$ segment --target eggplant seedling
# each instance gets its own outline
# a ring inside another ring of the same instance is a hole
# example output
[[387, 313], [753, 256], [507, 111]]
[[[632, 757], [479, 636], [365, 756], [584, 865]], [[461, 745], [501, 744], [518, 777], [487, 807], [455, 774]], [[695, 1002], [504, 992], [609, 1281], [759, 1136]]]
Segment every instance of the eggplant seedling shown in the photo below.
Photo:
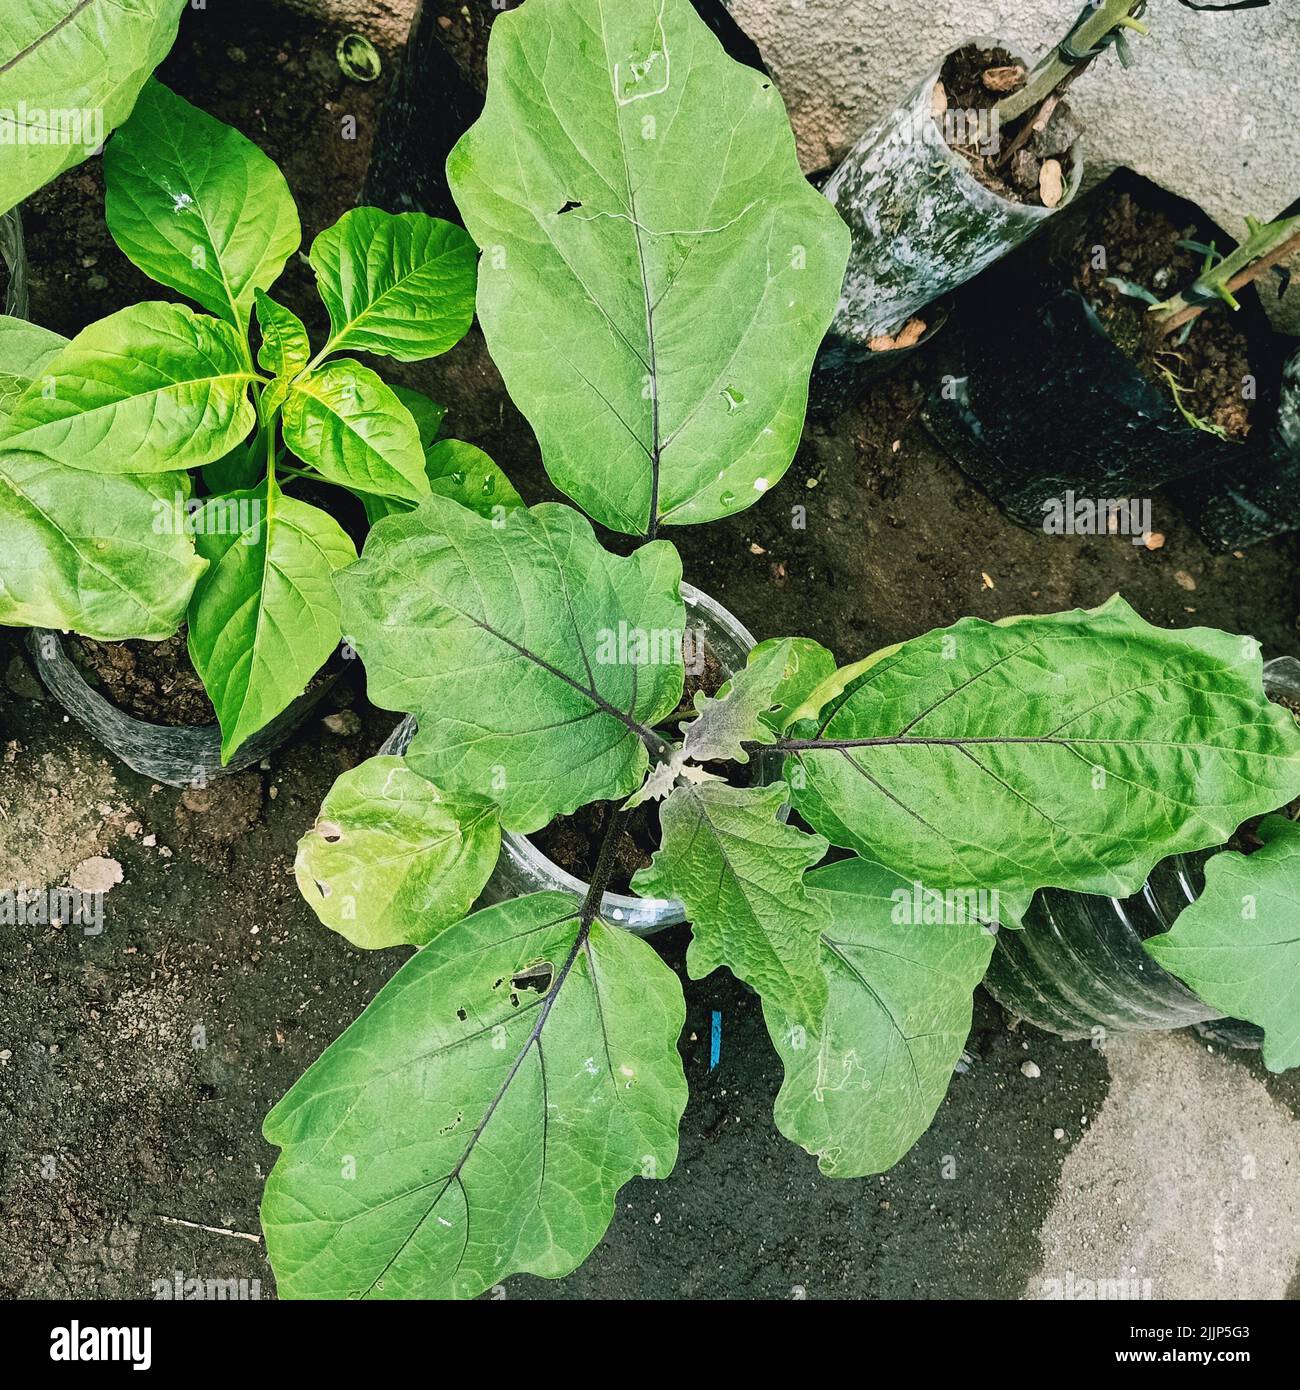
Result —
[[[955, 624], [841, 666], [818, 642], [795, 636], [761, 642], [727, 684], [682, 709], [682, 562], [665, 529], [735, 513], [763, 496], [784, 472], [799, 437], [811, 358], [834, 309], [847, 248], [843, 226], [800, 175], [783, 107], [764, 76], [729, 60], [686, 0], [533, 0], [493, 24], [486, 109], [449, 159], [451, 190], [482, 253], [477, 311], [507, 388], [533, 424], [550, 479], [601, 523], [638, 538], [628, 555], [610, 552], [575, 507], [547, 502], [492, 520], [440, 495], [374, 526], [360, 560], [337, 573], [344, 628], [363, 660], [373, 702], [419, 721], [404, 757], [379, 756], [342, 775], [298, 849], [299, 888], [325, 922], [357, 943], [418, 949], [268, 1115], [264, 1134], [282, 1150], [266, 1185], [261, 1220], [282, 1297], [473, 1297], [516, 1271], [557, 1278], [579, 1266], [605, 1232], [626, 1181], [669, 1175], [688, 1088], [679, 1046], [687, 1013], [680, 978], [604, 905], [620, 829], [647, 806], [658, 812], [660, 848], [630, 882], [635, 894], [682, 901], [692, 929], [686, 972], [696, 980], [724, 966], [755, 991], [785, 1071], [774, 1122], [837, 1177], [879, 1172], [896, 1162], [931, 1122], [961, 1052], [997, 925], [1014, 930], [1038, 887], [1127, 895], [1164, 855], [1222, 843], [1242, 821], [1300, 793], [1300, 735], [1290, 714], [1265, 700], [1256, 642], [1209, 629], [1157, 629], [1117, 598], [1093, 610]], [[594, 803], [606, 824], [583, 892], [542, 892], [469, 912], [496, 859], [501, 829], [527, 835]], [[1286, 1031], [1295, 1009], [1262, 989], [1239, 1005]], [[754, 758], [780, 760], [780, 780], [754, 786], [742, 775]], [[1222, 946], [1250, 950], [1249, 930]]]

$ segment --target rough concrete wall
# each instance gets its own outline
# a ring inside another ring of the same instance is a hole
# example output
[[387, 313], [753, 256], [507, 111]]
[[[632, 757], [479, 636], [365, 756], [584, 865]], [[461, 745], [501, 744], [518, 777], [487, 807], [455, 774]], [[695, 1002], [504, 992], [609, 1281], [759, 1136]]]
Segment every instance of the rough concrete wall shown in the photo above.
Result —
[[[1126, 164], [1170, 190], [1194, 200], [1234, 236], [1243, 233], [1245, 214], [1271, 219], [1300, 194], [1300, 5], [1275, 2], [1269, 8], [1231, 13], [1196, 13], [1171, 0], [1151, 0], [1146, 17], [1152, 35], [1134, 38], [1135, 67], [1125, 71], [1111, 51], [1076, 84], [1071, 100], [1087, 123], [1083, 149], [1089, 183]], [[938, 56], [973, 35], [996, 35], [1015, 51], [1038, 55], [1061, 37], [1079, 12], [1079, 0], [973, 0], [959, 7], [936, 5], [930, 0], [730, 0], [731, 10], [759, 45], [789, 108], [804, 166], [810, 170], [832, 163], [886, 108], [899, 101]], [[1300, 333], [1300, 292], [1288, 293], [1290, 330]]]
[[406, 42], [420, 0], [277, 0], [288, 8], [313, 17], [330, 26], [352, 30], [365, 35], [380, 47], [395, 48]]

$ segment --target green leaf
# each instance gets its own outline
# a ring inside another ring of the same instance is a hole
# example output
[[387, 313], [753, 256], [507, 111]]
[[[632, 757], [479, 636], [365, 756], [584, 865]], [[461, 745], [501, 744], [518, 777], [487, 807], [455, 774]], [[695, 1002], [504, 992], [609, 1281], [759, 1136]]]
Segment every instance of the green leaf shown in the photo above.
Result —
[[295, 868], [299, 889], [322, 922], [361, 948], [379, 948], [402, 944], [422, 945], [467, 913], [495, 866], [501, 842], [496, 808], [483, 798], [450, 798], [408, 768], [403, 757], [376, 756], [339, 776], [328, 794], [313, 828], [299, 842]]
[[262, 342], [257, 354], [258, 365], [274, 377], [292, 378], [307, 367], [311, 354], [308, 333], [301, 320], [291, 311], [258, 289], [254, 296]]
[[332, 581], [333, 572], [356, 559], [353, 542], [327, 513], [284, 494], [273, 484], [253, 490], [210, 499], [197, 519], [197, 550], [210, 566], [195, 590], [188, 614], [190, 657], [215, 707], [221, 725], [223, 763], [246, 741], [297, 698], [340, 642], [339, 604]]
[[832, 206], [804, 180], [780, 95], [767, 76], [730, 58], [687, 0], [532, 0], [491, 26], [487, 106], [447, 161], [452, 194], [483, 254], [477, 308], [489, 348], [512, 397], [536, 431], [547, 470], [556, 485], [602, 524], [627, 533], [652, 533], [655, 525], [706, 521], [743, 510], [780, 479], [794, 454], [803, 423], [810, 365], [838, 301], [850, 236]]
[[626, 796], [641, 783], [649, 759], [642, 738], [677, 706], [683, 686], [680, 559], [667, 543], [647, 544], [626, 560], [602, 550], [585, 518], [556, 503], [506, 511], [499, 525], [446, 498], [434, 495], [413, 512], [383, 520], [370, 533], [361, 562], [339, 576], [345, 631], [365, 661], [370, 699], [383, 708], [416, 714], [421, 728], [407, 755], [412, 767], [447, 792], [488, 796], [501, 806], [503, 828], [527, 833], [593, 800]]
[[[425, 450], [425, 471], [432, 493], [456, 502], [490, 519], [503, 517], [505, 511], [523, 507], [523, 501], [503, 472], [483, 451], [460, 440], [437, 440]], [[409, 503], [387, 498], [363, 495], [362, 500], [371, 525], [386, 516], [409, 509]]]
[[139, 476], [89, 473], [68, 468], [42, 455], [0, 445], [0, 625], [67, 629], [104, 642], [137, 638], [160, 640], [173, 634], [182, 622], [192, 589], [204, 567], [184, 522], [184, 504], [189, 492], [186, 476]]
[[400, 401], [411, 413], [416, 422], [422, 448], [426, 450], [435, 442], [446, 413], [446, 408], [435, 403], [423, 393], [396, 383], [390, 383], [390, 388]]
[[158, 81], [147, 83], [131, 116], [104, 151], [105, 218], [112, 237], [128, 259], [151, 278], [186, 295], [246, 334], [255, 290], [270, 287], [302, 241], [298, 213], [284, 177], [274, 163], [243, 134], [182, 99]]
[[762, 718], [776, 731], [781, 732], [793, 721], [794, 713], [822, 684], [833, 677], [836, 670], [835, 658], [830, 651], [811, 638], [770, 638], [757, 644], [748, 655], [748, 665], [756, 665], [770, 650], [778, 649], [782, 652], [784, 661], [783, 675], [774, 692], [772, 710]]
[[789, 794], [784, 782], [760, 788], [736, 788], [715, 780], [674, 789], [661, 807], [662, 844], [649, 867], [638, 871], [632, 881], [633, 890], [644, 897], [681, 898], [693, 931], [686, 964], [691, 978], [703, 978], [723, 964], [772, 1004], [809, 1026], [820, 1021], [826, 1005], [826, 984], [819, 958], [819, 935], [827, 917], [821, 902], [805, 890], [804, 871], [823, 857], [828, 843], [776, 819]]
[[0, 215], [96, 151], [108, 133], [129, 115], [142, 85], [169, 50], [175, 37], [182, 6], [175, 0], [31, 0], [27, 4], [6, 6], [4, 31], [0, 43]]
[[598, 1243], [613, 1215], [615, 1193], [632, 1176], [663, 1178], [675, 1164], [686, 1085], [676, 1044], [686, 1015], [679, 981], [643, 940], [596, 920], [583, 930], [575, 897], [548, 892], [520, 898], [475, 914], [438, 936], [407, 963], [266, 1118], [265, 1138], [284, 1149], [267, 1183], [261, 1218], [280, 1297], [290, 1298], [472, 1298], [514, 1272], [557, 1278], [575, 1269]]
[[226, 456], [204, 467], [202, 474], [205, 490], [213, 495], [255, 488], [265, 475], [267, 462], [264, 436], [256, 432], [247, 440], [240, 443]]
[[1046, 886], [1124, 897], [1139, 890], [1153, 864], [1173, 853], [1222, 844], [1243, 820], [1287, 802], [1300, 792], [1300, 736], [1290, 715], [1265, 700], [1257, 642], [1205, 628], [1169, 631], [1152, 627], [1117, 596], [1099, 608], [989, 623], [972, 618], [905, 643], [871, 664], [821, 714], [815, 740], [791, 745], [795, 765], [788, 767], [796, 809], [832, 842], [883, 862], [930, 888], [999, 888], [1004, 925], [1015, 925], [1033, 890]]
[[477, 251], [466, 232], [454, 224], [416, 212], [393, 214], [365, 206], [351, 210], [315, 239], [309, 254], [321, 296], [330, 314], [332, 334], [326, 351], [357, 350], [414, 362], [444, 353], [465, 335], [473, 319]]
[[726, 682], [713, 697], [697, 690], [693, 701], [698, 717], [684, 725], [682, 750], [685, 757], [700, 763], [711, 761], [747, 763], [749, 755], [743, 744], [750, 742], [773, 743], [776, 736], [766, 719], [776, 701], [776, 691], [784, 680], [787, 652], [780, 644], [767, 646], [757, 656], [751, 651], [747, 664]]
[[418, 501], [429, 494], [418, 430], [413, 417], [377, 374], [350, 358], [324, 364], [293, 383], [283, 407], [283, 433], [286, 446], [325, 477], [360, 492]]
[[895, 1164], [927, 1129], [944, 1096], [970, 1031], [973, 991], [984, 975], [994, 944], [993, 935], [979, 927], [959, 899], [940, 921], [920, 921], [910, 912], [915, 886], [882, 865], [854, 857], [811, 873], [806, 880], [812, 896], [826, 907], [830, 920], [822, 931], [821, 958], [830, 989], [824, 1024], [808, 1030], [764, 998], [764, 1016], [786, 1072], [774, 1111], [779, 1131], [818, 1158], [820, 1171], [832, 1177], [854, 1177], [883, 1172]]
[[1300, 1063], [1300, 826], [1282, 816], [1268, 816], [1257, 828], [1264, 847], [1247, 856], [1234, 852], [1217, 853], [1206, 865], [1206, 886], [1200, 897], [1180, 914], [1170, 931], [1144, 941], [1145, 950], [1207, 1003], [1227, 1015], [1246, 1019], [1264, 1029], [1263, 1055], [1266, 1067], [1279, 1073]]
[[176, 471], [207, 464], [227, 454], [250, 433], [256, 417], [247, 392], [254, 375], [246, 362], [246, 346], [232, 325], [172, 303], [146, 302], [123, 309], [88, 326], [44, 366], [44, 383], [34, 383], [12, 411], [3, 441], [9, 447], [44, 454], [74, 469], [117, 474]]
[[18, 318], [0, 315], [0, 427], [4, 425], [17, 402], [43, 374], [46, 367], [69, 341], [60, 335]]

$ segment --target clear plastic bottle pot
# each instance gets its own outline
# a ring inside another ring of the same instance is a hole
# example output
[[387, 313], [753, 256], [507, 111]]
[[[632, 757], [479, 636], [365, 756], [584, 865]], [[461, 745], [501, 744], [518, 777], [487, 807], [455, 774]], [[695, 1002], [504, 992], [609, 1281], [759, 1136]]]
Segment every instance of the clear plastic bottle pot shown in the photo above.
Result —
[[125, 713], [91, 686], [69, 654], [62, 633], [34, 628], [28, 635], [28, 645], [41, 680], [60, 705], [114, 755], [133, 770], [156, 781], [178, 787], [201, 785], [213, 778], [233, 774], [265, 758], [281, 745], [306, 719], [337, 680], [340, 672], [327, 670], [303, 694], [263, 728], [246, 740], [223, 767], [221, 760], [221, 737], [219, 725], [177, 726], [154, 724]]
[[[1000, 931], [984, 986], [1007, 1011], [1043, 1029], [1068, 1038], [1103, 1037], [1108, 1034], [1178, 1029], [1223, 1018], [1145, 952], [1142, 942], [1171, 928], [1181, 911], [1195, 901], [1204, 887], [1204, 866], [1215, 850], [1173, 856], [1158, 865], [1138, 894], [1124, 899], [1047, 889], [1037, 895], [1021, 929]], [[1263, 681], [1268, 695], [1300, 702], [1300, 661], [1286, 656], [1266, 663]], [[1231, 1028], [1219, 1027], [1215, 1035], [1236, 1045], [1251, 1045], [1252, 1029], [1234, 1020]]]
[[0, 216], [0, 257], [7, 272], [3, 308], [4, 314], [25, 319], [29, 314], [27, 261], [19, 207], [15, 207]]
[[[979, 38], [958, 44], [934, 67], [902, 103], [871, 127], [852, 147], [823, 190], [848, 224], [853, 239], [840, 301], [831, 329], [832, 335], [856, 344], [899, 329], [916, 311], [970, 279], [1026, 239], [1073, 198], [1081, 180], [1082, 164], [1077, 143], [1071, 151], [1062, 199], [1056, 208], [1019, 203], [1002, 197], [976, 180], [967, 161], [949, 147], [932, 113], [933, 92], [947, 58], [971, 42], [983, 48], [1005, 46], [998, 41]], [[998, 139], [990, 127], [987, 138]]]
[[[560, 890], [584, 896], [588, 885], [553, 862], [526, 836], [507, 831], [502, 837], [502, 850], [498, 863], [481, 896], [481, 905], [501, 902], [533, 892]], [[732, 614], [707, 595], [684, 582], [680, 589], [685, 604], [687, 625], [698, 646], [701, 638], [716, 658], [723, 673], [728, 676], [743, 667], [756, 640]], [[686, 920], [685, 905], [678, 899], [646, 898], [606, 891], [601, 901], [601, 916], [639, 935], [648, 935]], [[400, 755], [407, 749], [417, 730], [417, 721], [408, 714], [379, 749], [379, 754]], [[779, 777], [779, 758], [756, 756], [751, 759], [756, 784], [764, 784]]]

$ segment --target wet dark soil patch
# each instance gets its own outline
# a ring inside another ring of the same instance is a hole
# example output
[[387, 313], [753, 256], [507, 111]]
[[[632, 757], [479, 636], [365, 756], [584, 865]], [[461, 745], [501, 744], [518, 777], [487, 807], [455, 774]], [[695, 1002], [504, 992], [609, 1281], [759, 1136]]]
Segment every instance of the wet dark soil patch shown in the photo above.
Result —
[[1109, 335], [1154, 385], [1182, 400], [1183, 408], [1228, 438], [1241, 439], [1249, 435], [1261, 402], [1252, 395], [1243, 395], [1243, 382], [1254, 379], [1248, 334], [1229, 312], [1212, 308], [1195, 319], [1185, 342], [1163, 334], [1136, 287], [1164, 301], [1185, 289], [1202, 271], [1203, 255], [1179, 243], [1199, 240], [1199, 229], [1191, 223], [1178, 224], [1159, 208], [1142, 206], [1129, 191], [1111, 186], [1097, 190], [1070, 219], [1068, 236], [1059, 231], [1055, 240], [1071, 271], [1073, 283], [1095, 309]]
[[157, 641], [100, 642], [74, 635], [67, 640], [69, 655], [90, 684], [123, 712], [150, 723], [178, 726], [201, 726], [216, 722], [216, 712], [188, 655], [186, 631], [182, 630], [168, 639]]

